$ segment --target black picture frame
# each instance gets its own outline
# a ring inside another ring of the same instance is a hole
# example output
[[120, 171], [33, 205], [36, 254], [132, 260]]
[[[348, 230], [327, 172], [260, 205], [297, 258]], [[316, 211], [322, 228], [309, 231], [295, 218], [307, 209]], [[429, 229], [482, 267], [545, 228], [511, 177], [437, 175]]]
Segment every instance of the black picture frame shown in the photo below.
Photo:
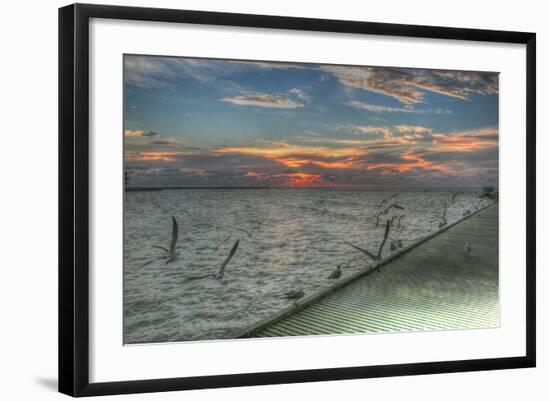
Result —
[[[74, 4], [59, 9], [59, 292], [59, 391], [72, 396], [88, 396], [227, 387], [395, 376], [534, 367], [536, 362], [535, 273], [536, 220], [535, 187], [536, 105], [536, 34], [532, 33], [380, 23], [194, 11], [98, 5]], [[89, 46], [89, 22], [91, 18], [150, 21], [227, 26], [377, 35], [522, 44], [526, 46], [526, 161], [527, 208], [526, 221], [526, 352], [524, 356], [489, 359], [464, 360], [375, 366], [358, 366], [338, 368], [204, 376], [113, 382], [89, 383], [89, 248], [89, 116], [89, 80], [88, 76]]]

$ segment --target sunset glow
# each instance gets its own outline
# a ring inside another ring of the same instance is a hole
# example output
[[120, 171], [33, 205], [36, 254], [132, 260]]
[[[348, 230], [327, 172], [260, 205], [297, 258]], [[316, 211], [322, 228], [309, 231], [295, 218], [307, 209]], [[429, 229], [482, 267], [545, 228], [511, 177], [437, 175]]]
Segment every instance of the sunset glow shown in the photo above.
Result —
[[495, 185], [498, 181], [498, 74], [477, 72], [304, 64], [281, 64], [144, 56], [125, 56], [125, 160], [131, 183], [138, 186], [240, 186], [356, 188], [404, 186], [468, 186]]

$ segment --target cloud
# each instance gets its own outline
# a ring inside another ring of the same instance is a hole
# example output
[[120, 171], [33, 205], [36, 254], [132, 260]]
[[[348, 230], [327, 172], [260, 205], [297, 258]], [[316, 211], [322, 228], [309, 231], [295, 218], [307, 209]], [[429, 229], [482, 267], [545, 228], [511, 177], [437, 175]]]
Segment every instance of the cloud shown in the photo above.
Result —
[[406, 77], [405, 70], [367, 67], [321, 66], [323, 70], [334, 74], [342, 84], [353, 87], [391, 96], [397, 99], [402, 103], [410, 105], [422, 102], [423, 96], [423, 92], [414, 86], [402, 84]]
[[334, 66], [321, 66], [321, 69], [336, 76], [343, 85], [357, 88], [393, 97], [403, 104], [410, 106], [420, 103], [425, 103], [425, 92], [431, 92], [458, 99], [467, 100], [472, 94], [487, 95], [498, 94], [498, 74], [494, 73], [431, 70], [379, 67], [356, 67]]
[[149, 144], [152, 145], [166, 145], [170, 146], [183, 145], [183, 141], [175, 139], [167, 139], [163, 140], [158, 140], [150, 141]]
[[357, 135], [373, 135], [388, 138], [391, 136], [391, 128], [387, 127], [371, 126], [363, 126], [351, 125], [352, 132]]
[[392, 127], [393, 135], [397, 136], [401, 136], [410, 139], [421, 139], [429, 137], [430, 139], [432, 136], [432, 129], [428, 127], [412, 125], [401, 124], [397, 124]]
[[232, 80], [227, 78], [236, 73], [242, 72], [247, 68], [240, 64], [230, 63], [224, 60], [201, 59], [189, 58], [146, 56], [138, 56], [128, 55], [124, 57], [124, 82], [129, 85], [147, 89], [152, 89], [170, 86], [176, 82], [182, 80], [192, 80], [200, 82], [203, 85], [221, 90], [232, 91], [241, 91], [245, 89]]
[[230, 63], [240, 64], [248, 68], [255, 67], [260, 69], [273, 70], [279, 70], [302, 69], [318, 69], [318, 67], [312, 64], [311, 65], [307, 64], [296, 63], [278, 62], [271, 61], [267, 62], [257, 61], [247, 61], [231, 60]]
[[225, 154], [242, 154], [265, 158], [276, 162], [283, 166], [290, 168], [298, 168], [306, 166], [313, 167], [320, 167], [330, 169], [344, 169], [355, 168], [355, 159], [366, 152], [362, 149], [357, 147], [311, 146], [296, 144], [289, 144], [285, 142], [269, 142], [258, 146], [246, 147], [225, 147], [214, 150], [216, 153]]
[[125, 137], [138, 137], [143, 136], [144, 132], [143, 130], [135, 130], [125, 129], [124, 133]]
[[127, 55], [124, 59], [124, 80], [126, 84], [147, 89], [160, 88], [169, 86], [180, 80], [192, 80], [200, 82], [204, 86], [226, 91], [242, 91], [247, 90], [234, 80], [235, 76], [257, 71], [266, 70], [313, 69], [319, 69], [314, 65], [268, 62], [257, 62], [217, 59], [174, 57]]
[[253, 177], [262, 182], [269, 182], [278, 186], [282, 184], [286, 184], [290, 186], [300, 188], [304, 187], [319, 186], [322, 184], [322, 175], [316, 174], [289, 172], [272, 174], [268, 173], [259, 173], [250, 171], [245, 174], [246, 177]]
[[[390, 126], [363, 126], [350, 124], [341, 128], [351, 131], [354, 134], [359, 136], [364, 135], [380, 138], [382, 138], [387, 141], [395, 140], [400, 145], [404, 144], [403, 139], [410, 141], [415, 141], [431, 139], [432, 137], [432, 129], [427, 127], [421, 126], [401, 124]], [[386, 141], [385, 145], [390, 145]]]
[[127, 137], [158, 137], [160, 134], [154, 131], [146, 132], [142, 130], [137, 130], [125, 129], [124, 134]]
[[277, 142], [270, 141], [261, 143], [257, 146], [229, 147], [222, 147], [213, 151], [216, 153], [237, 153], [257, 155], [274, 159], [281, 157], [286, 157], [298, 154], [307, 155], [314, 155], [321, 154], [328, 157], [337, 157], [346, 155], [354, 152], [358, 152], [360, 150], [353, 148], [344, 148], [325, 146], [306, 146], [299, 144], [294, 144], [286, 142]]
[[172, 160], [172, 156], [178, 152], [190, 152], [197, 149], [190, 147], [180, 138], [167, 137], [155, 131], [146, 131], [138, 129], [135, 130], [125, 129], [125, 148], [129, 158], [136, 159], [162, 159], [166, 161]]
[[488, 128], [484, 129], [455, 133], [448, 135], [434, 133], [434, 140], [433, 144], [441, 151], [454, 152], [466, 152], [476, 150], [491, 148], [496, 148], [498, 145], [498, 132], [496, 128]]
[[366, 110], [375, 113], [403, 113], [426, 114], [452, 114], [450, 110], [440, 109], [416, 109], [409, 107], [391, 107], [367, 103], [354, 100], [347, 103], [347, 105], [357, 109]]
[[310, 103], [311, 99], [311, 96], [307, 95], [302, 89], [296, 88], [294, 88], [290, 90], [289, 89], [289, 93], [308, 103]]
[[159, 88], [167, 85], [166, 81], [174, 79], [176, 75], [172, 69], [166, 64], [163, 58], [134, 56], [124, 56], [124, 82], [128, 84], [144, 88]]
[[439, 163], [427, 160], [413, 151], [407, 151], [400, 154], [401, 161], [397, 163], [375, 163], [367, 165], [367, 169], [369, 170], [382, 168], [392, 173], [398, 173], [407, 172], [415, 169], [430, 170], [445, 172], [449, 172], [449, 167]]
[[125, 161], [162, 161], [166, 162], [171, 161], [176, 161], [179, 157], [192, 154], [188, 152], [174, 151], [145, 151], [141, 152], [133, 151], [125, 151]]
[[231, 97], [226, 97], [219, 100], [241, 106], [254, 106], [270, 108], [292, 109], [304, 107], [304, 105], [295, 101], [278, 96], [260, 93], [253, 94], [249, 94]]
[[126, 168], [133, 172], [132, 185], [234, 186], [313, 187], [370, 187], [394, 185], [420, 186], [425, 185], [477, 185], [495, 181], [498, 177], [498, 129], [494, 127], [449, 133], [436, 132], [432, 128], [419, 125], [396, 124], [391, 126], [347, 126], [356, 136], [361, 131], [364, 138], [297, 137], [292, 141], [279, 141], [259, 140], [247, 146], [228, 146], [205, 149], [185, 146], [183, 142], [168, 138], [150, 139], [142, 135], [126, 137], [127, 144], [125, 154]]

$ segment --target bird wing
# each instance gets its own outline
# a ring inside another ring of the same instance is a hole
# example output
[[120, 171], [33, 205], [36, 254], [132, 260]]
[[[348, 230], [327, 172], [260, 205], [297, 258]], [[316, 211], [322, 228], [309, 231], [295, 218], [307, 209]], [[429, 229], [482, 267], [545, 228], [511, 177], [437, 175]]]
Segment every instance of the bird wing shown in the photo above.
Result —
[[391, 222], [387, 221], [386, 227], [383, 239], [381, 244], [380, 245], [377, 256], [377, 259], [380, 259], [382, 251], [388, 237], [390, 228], [390, 223]]
[[154, 245], [152, 245], [153, 248], [157, 248], [162, 250], [166, 252], [166, 253], [170, 253], [170, 251], [166, 248], [162, 246]]
[[399, 194], [395, 193], [385, 198], [378, 204], [377, 209], [379, 208], [388, 201], [388, 200], [393, 198], [397, 196]]
[[404, 210], [404, 207], [401, 206], [397, 204], [392, 204], [392, 205], [388, 207], [388, 210], [392, 208], [392, 207], [397, 209]]
[[189, 281], [193, 280], [204, 279], [204, 278], [213, 277], [213, 275], [212, 273], [208, 273], [208, 274], [193, 276], [188, 276], [184, 277], [185, 279]]
[[227, 265], [230, 261], [234, 255], [238, 247], [239, 243], [240, 240], [237, 240], [231, 250], [229, 254], [222, 264], [219, 271], [218, 275], [222, 276]]
[[216, 252], [217, 251], [221, 245], [222, 245], [231, 238], [231, 235], [228, 236], [221, 242], [215, 247]]
[[246, 233], [250, 238], [251, 236], [251, 232], [245, 229], [241, 228], [235, 227], [236, 230]]
[[457, 196], [463, 193], [464, 192], [460, 192], [460, 191], [458, 192], [454, 192], [452, 196], [451, 201], [451, 202], [455, 203], [454, 202]]
[[176, 245], [178, 238], [178, 225], [176, 220], [173, 216], [172, 219], [172, 235], [171, 239], [169, 252], [170, 254], [174, 254]]
[[145, 263], [138, 266], [140, 268], [144, 267], [152, 263], [157, 260], [159, 259], [156, 258], [151, 260], [147, 262], [145, 262]]
[[371, 259], [376, 260], [376, 256], [371, 253], [367, 250], [354, 245], [348, 242], [345, 243], [357, 250], [364, 253], [365, 254], [371, 258]]

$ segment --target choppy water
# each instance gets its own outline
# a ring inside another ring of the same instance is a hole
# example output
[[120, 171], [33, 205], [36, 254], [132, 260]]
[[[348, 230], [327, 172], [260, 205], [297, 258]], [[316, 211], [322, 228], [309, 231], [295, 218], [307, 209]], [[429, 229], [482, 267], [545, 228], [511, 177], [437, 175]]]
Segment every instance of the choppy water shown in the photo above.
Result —
[[[448, 203], [447, 220], [449, 224], [461, 218], [466, 210], [474, 211], [490, 201], [480, 200], [478, 191], [466, 191], [451, 202], [451, 191], [365, 191], [294, 189], [262, 189], [248, 190], [199, 189], [195, 190], [169, 190], [146, 192], [126, 192], [125, 197], [124, 343], [145, 343], [228, 338], [257, 322], [272, 315], [291, 303], [282, 295], [289, 290], [303, 289], [307, 296], [331, 284], [327, 277], [337, 266], [360, 254], [344, 242], [345, 240], [375, 252], [383, 236], [385, 219], [397, 215], [406, 214], [401, 223], [404, 227], [399, 236], [404, 246], [438, 229], [444, 202]], [[143, 265], [161, 252], [152, 245], [169, 246], [173, 215], [179, 223], [178, 260], [165, 266], [162, 259]], [[216, 273], [237, 239], [241, 243], [226, 269], [225, 276], [221, 282], [211, 277], [188, 281], [188, 277]], [[399, 203], [405, 210], [394, 209], [381, 219], [382, 224], [375, 226], [376, 210], [381, 201], [394, 193], [399, 194], [386, 204]], [[356, 260], [343, 267], [343, 277], [366, 267], [365, 260]], [[393, 227], [389, 238], [395, 238], [400, 228]], [[384, 248], [383, 256], [391, 253], [389, 242]]]

